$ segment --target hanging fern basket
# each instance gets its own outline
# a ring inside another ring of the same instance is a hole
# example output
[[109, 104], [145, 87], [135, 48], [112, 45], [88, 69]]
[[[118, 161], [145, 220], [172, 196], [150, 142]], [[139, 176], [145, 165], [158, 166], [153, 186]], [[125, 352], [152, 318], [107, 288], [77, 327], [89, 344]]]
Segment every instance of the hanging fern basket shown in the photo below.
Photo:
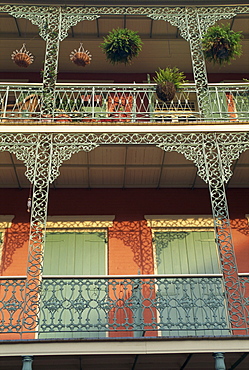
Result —
[[26, 68], [31, 64], [32, 64], [34, 60], [34, 56], [28, 51], [26, 50], [26, 46], [24, 43], [20, 50], [15, 50], [11, 55], [11, 57], [14, 63], [18, 65], [19, 67]]
[[137, 57], [142, 48], [142, 42], [140, 37], [137, 32], [126, 28], [122, 29], [118, 28], [111, 31], [109, 33], [104, 39], [104, 42], [100, 46], [105, 54], [108, 61], [113, 64], [130, 64], [133, 58]]
[[80, 43], [80, 46], [78, 50], [74, 49], [71, 53], [70, 56], [70, 60], [75, 64], [78, 66], [80, 66], [84, 67], [89, 64], [90, 64], [92, 57], [89, 52], [89, 51], [84, 49], [82, 43]]
[[202, 49], [206, 60], [215, 64], [223, 65], [231, 63], [231, 60], [241, 56], [242, 52], [242, 47], [241, 42], [242, 36], [241, 32], [236, 32], [230, 29], [230, 25], [226, 25], [222, 24], [221, 26], [217, 25], [210, 27], [204, 35], [202, 42]]

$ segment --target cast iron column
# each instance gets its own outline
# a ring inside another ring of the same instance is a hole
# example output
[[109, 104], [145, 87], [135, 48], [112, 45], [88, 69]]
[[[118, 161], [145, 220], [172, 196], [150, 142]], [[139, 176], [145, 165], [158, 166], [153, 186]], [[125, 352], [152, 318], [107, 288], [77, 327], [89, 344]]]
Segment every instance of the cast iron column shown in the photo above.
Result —
[[245, 328], [245, 322], [246, 322], [243, 304], [243, 300], [234, 250], [230, 224], [229, 214], [224, 183], [224, 173], [221, 158], [219, 145], [215, 134], [210, 134], [208, 135], [203, 135], [203, 159], [205, 163], [206, 174], [210, 193], [216, 237], [216, 241], [220, 257], [221, 267], [223, 274], [224, 283], [227, 302], [229, 319], [232, 331], [236, 334], [242, 334], [241, 330], [236, 330], [236, 328]]
[[23, 362], [22, 370], [32, 370], [32, 368], [33, 356], [23, 356], [22, 362]]
[[218, 353], [214, 353], [213, 355], [215, 359], [215, 370], [226, 370], [225, 362], [225, 358], [223, 353], [219, 352]]

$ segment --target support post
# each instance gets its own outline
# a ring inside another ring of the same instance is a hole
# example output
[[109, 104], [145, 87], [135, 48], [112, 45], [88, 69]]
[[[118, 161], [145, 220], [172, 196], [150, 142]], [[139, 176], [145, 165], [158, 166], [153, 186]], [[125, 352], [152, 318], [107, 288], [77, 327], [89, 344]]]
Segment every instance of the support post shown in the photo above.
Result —
[[46, 46], [44, 67], [43, 76], [43, 87], [42, 106], [41, 110], [42, 115], [53, 115], [55, 104], [55, 86], [57, 79], [59, 48], [61, 33], [61, 22], [62, 24], [61, 8], [51, 7], [49, 12], [47, 16], [46, 27]]
[[205, 61], [201, 43], [202, 36], [201, 32], [199, 15], [197, 9], [193, 7], [188, 7], [190, 8], [186, 8], [186, 24], [188, 35], [188, 39], [190, 43], [190, 50], [192, 62], [193, 71], [194, 79], [196, 87], [197, 99], [199, 110], [201, 116], [207, 118], [211, 118], [210, 108], [211, 104], [210, 99], [208, 88], [208, 80]]
[[22, 359], [23, 364], [22, 369], [23, 370], [32, 370], [32, 368], [33, 356], [23, 356]]
[[68, 29], [73, 26], [78, 24], [78, 22], [85, 20], [93, 20], [99, 18], [98, 14], [89, 15], [84, 13], [80, 15], [80, 6], [77, 13], [76, 7], [73, 12], [71, 7], [55, 7], [50, 6], [48, 11], [45, 25], [43, 20], [39, 24], [42, 36], [46, 42], [46, 47], [43, 77], [43, 91], [41, 113], [46, 116], [53, 116], [56, 101], [55, 92], [55, 87], [57, 79], [58, 67], [59, 51], [60, 41], [61, 41], [68, 36]]
[[225, 358], [223, 353], [219, 352], [218, 353], [214, 353], [213, 356], [215, 359], [215, 370], [226, 370], [225, 362]]
[[[203, 158], [205, 162], [205, 167], [207, 179], [209, 187], [216, 237], [216, 241], [220, 257], [221, 267], [223, 274], [223, 278], [227, 303], [229, 319], [233, 333], [238, 334], [243, 334], [243, 328], [246, 329], [246, 324], [245, 313], [243, 305], [243, 296], [242, 294], [234, 250], [230, 224], [229, 214], [224, 183], [224, 173], [220, 153], [219, 145], [215, 134], [204, 138], [203, 135]], [[239, 330], [235, 331], [237, 327]]]
[[26, 301], [23, 318], [23, 331], [35, 332], [37, 330], [39, 307], [39, 303], [41, 287], [41, 276], [42, 270], [43, 252], [45, 241], [45, 234], [47, 213], [49, 185], [52, 174], [52, 134], [39, 134], [37, 140], [33, 179], [33, 190], [31, 214], [30, 227], [30, 233], [28, 257], [26, 290], [25, 293]]

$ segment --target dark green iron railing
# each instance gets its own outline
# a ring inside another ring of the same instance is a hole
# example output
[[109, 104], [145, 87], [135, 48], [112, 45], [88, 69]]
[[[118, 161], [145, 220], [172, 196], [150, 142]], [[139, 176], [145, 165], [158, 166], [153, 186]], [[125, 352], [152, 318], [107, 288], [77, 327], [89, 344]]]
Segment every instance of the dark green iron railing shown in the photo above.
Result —
[[246, 320], [247, 327], [249, 327], [249, 274], [247, 273], [242, 273], [240, 274], [239, 274], [241, 286], [242, 292], [243, 302], [243, 307]]
[[[15, 278], [1, 277], [0, 280], [0, 333], [22, 333], [22, 318], [25, 308], [25, 288], [26, 280], [24, 277], [18, 278], [20, 277]], [[0, 337], [1, 340], [1, 334]]]
[[[230, 325], [228, 321], [226, 303], [221, 275], [195, 275], [159, 276], [137, 276], [121, 277], [115, 276], [81, 277], [43, 277], [41, 285], [37, 290], [37, 300], [40, 300], [40, 309], [37, 313], [37, 329], [31, 332], [38, 333], [39, 338], [101, 337], [112, 336], [132, 337], [153, 336], [186, 336], [207, 335], [211, 336], [231, 334]], [[0, 279], [1, 294], [0, 312], [1, 318], [1, 333], [24, 333], [29, 331], [22, 326], [22, 317], [29, 314], [25, 308], [25, 279]]]
[[154, 331], [159, 332], [163, 335], [216, 335], [227, 334], [229, 330], [221, 276], [161, 277], [138, 277], [120, 278], [116, 277], [84, 278], [44, 278], [42, 288], [39, 333], [52, 331], [57, 332], [81, 332], [84, 337], [84, 332], [107, 332], [133, 332], [133, 336], [141, 336]]

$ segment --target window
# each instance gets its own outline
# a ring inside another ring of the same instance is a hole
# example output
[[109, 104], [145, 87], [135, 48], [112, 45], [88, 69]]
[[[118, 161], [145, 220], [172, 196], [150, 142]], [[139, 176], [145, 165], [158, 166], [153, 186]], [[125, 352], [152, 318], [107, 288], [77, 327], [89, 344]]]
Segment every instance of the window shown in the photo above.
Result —
[[162, 275], [158, 280], [156, 295], [158, 304], [159, 320], [162, 328], [169, 328], [161, 331], [163, 335], [187, 336], [192, 335], [215, 335], [228, 334], [228, 326], [226, 304], [224, 298], [224, 289], [214, 233], [212, 218], [207, 216], [145, 216], [153, 230], [154, 252], [155, 269], [156, 273]]
[[[58, 332], [57, 337], [61, 338], [78, 337], [105, 337], [105, 332], [103, 328], [108, 319], [105, 310], [100, 307], [105, 304], [108, 294], [108, 282], [106, 279], [96, 278], [96, 275], [107, 275], [107, 227], [112, 225], [112, 221], [109, 216], [96, 217], [63, 216], [59, 218], [48, 218], [46, 240], [44, 253], [43, 274], [39, 336], [41, 338], [49, 338], [51, 328], [53, 332], [52, 337], [55, 336], [54, 332]], [[96, 333], [98, 326], [101, 322], [102, 328], [99, 333]]]

